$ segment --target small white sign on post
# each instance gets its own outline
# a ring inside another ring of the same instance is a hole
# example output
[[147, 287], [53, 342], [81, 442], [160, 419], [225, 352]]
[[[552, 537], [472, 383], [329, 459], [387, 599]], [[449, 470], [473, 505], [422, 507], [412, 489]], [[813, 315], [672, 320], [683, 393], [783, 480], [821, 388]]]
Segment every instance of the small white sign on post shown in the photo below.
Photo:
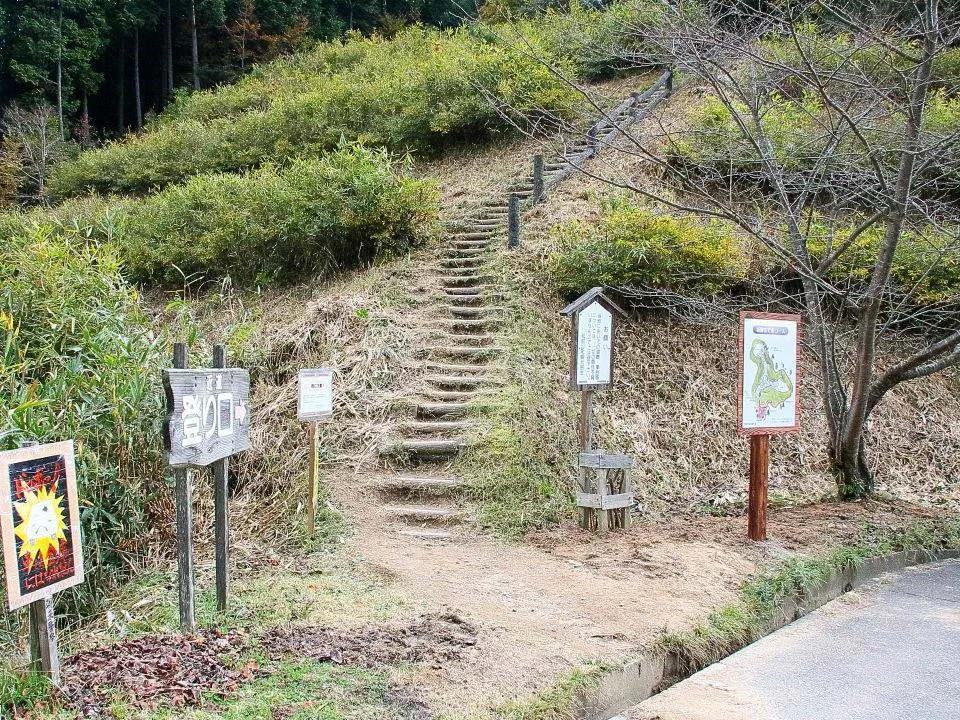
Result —
[[611, 370], [613, 331], [613, 314], [598, 302], [595, 301], [579, 312], [577, 328], [576, 384], [581, 385], [608, 385], [611, 381]]
[[329, 419], [333, 412], [333, 370], [329, 368], [299, 370], [298, 379], [298, 419], [306, 421], [316, 421]]

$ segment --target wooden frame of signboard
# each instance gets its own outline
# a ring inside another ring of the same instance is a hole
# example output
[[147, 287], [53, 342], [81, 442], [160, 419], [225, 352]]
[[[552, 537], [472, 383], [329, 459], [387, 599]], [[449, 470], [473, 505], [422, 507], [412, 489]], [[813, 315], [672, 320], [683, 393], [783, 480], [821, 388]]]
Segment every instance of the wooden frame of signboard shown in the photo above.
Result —
[[[56, 443], [29, 446], [0, 453], [0, 480], [4, 485], [0, 494], [0, 533], [2, 537], [8, 603], [9, 609], [14, 610], [51, 596], [55, 593], [83, 582], [84, 575], [73, 441]], [[19, 464], [43, 460], [56, 457], [62, 458], [64, 472], [62, 497], [67, 501], [66, 517], [69, 521], [69, 538], [72, 558], [71, 564], [74, 573], [63, 579], [43, 586], [35, 591], [24, 591], [21, 586], [21, 576], [14, 524], [11, 467]]]
[[[800, 315], [747, 311], [741, 311], [739, 315], [737, 384], [737, 433], [750, 438], [750, 456], [748, 498], [748, 538], [758, 541], [766, 540], [766, 513], [769, 479], [769, 436], [797, 432], [799, 428], [802, 345], [802, 319]], [[746, 359], [745, 342], [746, 320], [770, 320], [796, 323], [796, 366], [794, 370], [794, 418], [791, 426], [748, 428], [743, 427], [743, 406], [744, 376]]]

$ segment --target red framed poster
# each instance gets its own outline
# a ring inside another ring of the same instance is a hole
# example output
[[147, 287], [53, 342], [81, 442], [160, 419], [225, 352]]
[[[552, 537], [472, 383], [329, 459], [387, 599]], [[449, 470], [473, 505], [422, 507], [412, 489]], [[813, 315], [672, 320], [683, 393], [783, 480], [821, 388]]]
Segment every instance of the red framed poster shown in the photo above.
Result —
[[0, 534], [2, 542], [8, 606], [12, 610], [82, 582], [84, 577], [73, 442], [68, 441], [0, 452]]
[[758, 434], [770, 435], [796, 432], [798, 428], [800, 387], [800, 316], [796, 315], [743, 311], [740, 315], [738, 384], [738, 432], [745, 435]]

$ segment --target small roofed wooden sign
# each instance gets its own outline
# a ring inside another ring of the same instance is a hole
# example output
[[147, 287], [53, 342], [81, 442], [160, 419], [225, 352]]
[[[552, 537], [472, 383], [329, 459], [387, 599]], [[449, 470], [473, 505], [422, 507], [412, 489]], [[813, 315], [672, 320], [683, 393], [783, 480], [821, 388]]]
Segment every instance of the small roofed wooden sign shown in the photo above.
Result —
[[244, 369], [168, 369], [163, 371], [167, 403], [167, 413], [164, 425], [164, 442], [170, 467], [202, 467], [250, 448], [249, 429], [249, 405], [250, 385], [249, 372]]
[[570, 366], [570, 388], [577, 390], [592, 390], [610, 388], [613, 382], [614, 354], [614, 342], [619, 317], [626, 317], [626, 312], [604, 294], [602, 287], [595, 287], [563, 309], [560, 314], [571, 317], [572, 323]]

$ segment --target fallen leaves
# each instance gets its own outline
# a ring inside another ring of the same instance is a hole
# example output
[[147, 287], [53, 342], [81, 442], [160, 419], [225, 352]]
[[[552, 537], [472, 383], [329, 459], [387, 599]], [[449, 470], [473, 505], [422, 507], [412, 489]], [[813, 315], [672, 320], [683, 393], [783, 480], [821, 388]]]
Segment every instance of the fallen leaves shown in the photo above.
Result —
[[258, 669], [257, 661], [250, 661], [237, 670], [238, 654], [248, 646], [247, 637], [238, 630], [224, 634], [214, 630], [204, 630], [193, 636], [147, 636], [80, 653], [69, 658], [63, 665], [64, 691], [71, 703], [86, 717], [102, 717], [114, 702], [121, 700], [132, 708], [151, 710], [161, 706], [182, 707], [199, 703], [203, 693], [227, 693], [237, 688], [239, 684], [252, 678]]
[[287, 654], [340, 664], [352, 664], [374, 666], [404, 662], [427, 663], [438, 669], [445, 663], [460, 660], [465, 649], [476, 644], [476, 628], [455, 614], [441, 614], [427, 614], [401, 625], [368, 625], [353, 629], [346, 629], [314, 627], [296, 627], [272, 631], [262, 638], [262, 646], [276, 658]]

